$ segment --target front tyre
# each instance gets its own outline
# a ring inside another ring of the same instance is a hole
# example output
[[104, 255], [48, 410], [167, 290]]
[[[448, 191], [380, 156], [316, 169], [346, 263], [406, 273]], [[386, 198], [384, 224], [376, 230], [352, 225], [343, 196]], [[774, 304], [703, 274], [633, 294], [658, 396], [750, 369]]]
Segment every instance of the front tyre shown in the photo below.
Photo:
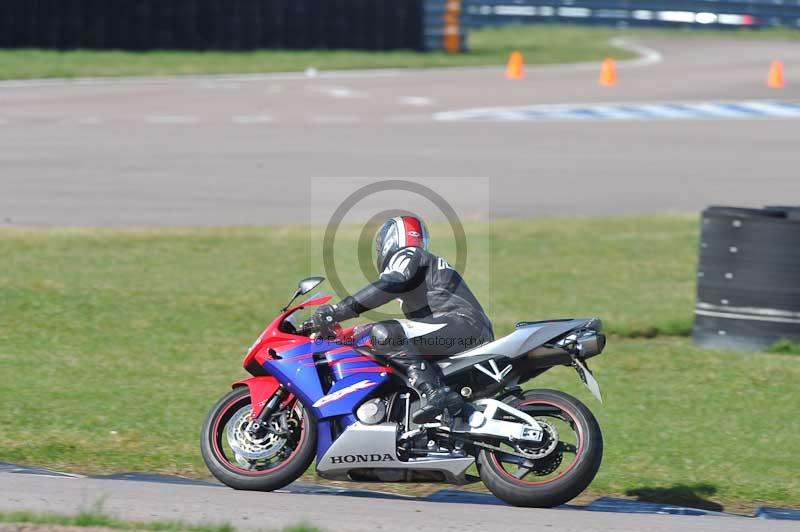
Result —
[[497, 497], [514, 506], [531, 507], [554, 507], [568, 502], [586, 489], [594, 478], [601, 464], [603, 451], [603, 441], [599, 425], [590, 410], [576, 398], [557, 390], [531, 390], [510, 401], [510, 405], [530, 415], [540, 422], [545, 431], [545, 436], [540, 445], [504, 445], [513, 455], [498, 451], [484, 449], [479, 453], [477, 463], [482, 481]]
[[222, 397], [210, 411], [203, 426], [201, 436], [201, 453], [210, 472], [219, 480], [231, 488], [242, 490], [273, 491], [282, 488], [295, 480], [307, 470], [316, 453], [316, 424], [310, 414], [300, 402], [294, 398], [280, 405], [279, 409], [272, 415], [268, 423], [269, 429], [265, 434], [253, 435], [247, 430], [250, 422], [251, 402], [249, 388], [239, 387]]

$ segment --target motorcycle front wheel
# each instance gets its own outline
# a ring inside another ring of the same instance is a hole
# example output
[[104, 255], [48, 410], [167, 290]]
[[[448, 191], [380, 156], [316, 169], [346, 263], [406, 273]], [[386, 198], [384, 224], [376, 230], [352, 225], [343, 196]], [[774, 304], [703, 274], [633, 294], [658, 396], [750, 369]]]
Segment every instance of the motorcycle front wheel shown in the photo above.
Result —
[[542, 442], [535, 445], [526, 444], [500, 445], [512, 454], [497, 450], [482, 449], [479, 453], [477, 463], [481, 479], [490, 491], [499, 498], [514, 506], [547, 508], [561, 505], [573, 499], [587, 488], [594, 478], [601, 464], [603, 451], [603, 440], [599, 425], [590, 410], [577, 399], [563, 392], [552, 390], [530, 390], [520, 396], [508, 401], [510, 405], [534, 417], [544, 429], [545, 435]]
[[306, 471], [314, 458], [316, 451], [316, 424], [310, 414], [298, 400], [293, 399], [281, 405], [268, 421], [268, 429], [261, 434], [253, 434], [249, 431], [251, 408], [250, 394], [247, 387], [239, 387], [222, 397], [211, 409], [202, 428], [201, 439], [201, 453], [210, 472], [219, 480], [231, 488], [242, 490], [271, 491], [279, 489], [291, 483]]

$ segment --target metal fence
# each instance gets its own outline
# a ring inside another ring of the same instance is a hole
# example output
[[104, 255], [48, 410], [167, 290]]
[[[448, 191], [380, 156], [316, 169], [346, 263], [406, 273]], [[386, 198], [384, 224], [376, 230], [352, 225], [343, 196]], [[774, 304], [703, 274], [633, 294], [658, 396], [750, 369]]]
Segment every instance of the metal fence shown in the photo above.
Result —
[[800, 0], [570, 0], [464, 0], [464, 23], [471, 28], [499, 25], [550, 22], [621, 26], [667, 26], [736, 28], [747, 27], [783, 27], [800, 28]]
[[0, 47], [28, 47], [66, 49], [76, 48], [141, 50], [166, 49], [221, 50], [271, 48], [303, 49], [335, 48], [375, 50], [400, 49], [441, 49], [445, 43], [445, 18], [449, 4], [444, 0], [0, 0]]

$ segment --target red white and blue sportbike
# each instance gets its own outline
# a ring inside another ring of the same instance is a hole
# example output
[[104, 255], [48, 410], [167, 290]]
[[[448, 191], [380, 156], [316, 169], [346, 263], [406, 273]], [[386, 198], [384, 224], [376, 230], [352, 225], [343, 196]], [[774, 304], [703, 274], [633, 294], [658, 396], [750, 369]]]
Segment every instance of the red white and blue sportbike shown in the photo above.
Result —
[[303, 310], [327, 303], [331, 296], [317, 296], [289, 309], [293, 299], [312, 290], [325, 279], [315, 276], [301, 281], [291, 301], [251, 347], [242, 365], [253, 377], [240, 381], [211, 410], [202, 429], [202, 455], [213, 476], [234, 489], [271, 491], [286, 486], [304, 473], [316, 457], [316, 471], [321, 477], [340, 480], [395, 482], [432, 481], [463, 483], [480, 480], [499, 498], [516, 506], [551, 507], [567, 502], [583, 491], [595, 477], [602, 459], [603, 443], [599, 425], [590, 410], [574, 397], [557, 390], [523, 390], [519, 385], [558, 365], [571, 365], [599, 400], [599, 387], [585, 360], [602, 352], [606, 340], [599, 319], [568, 319], [519, 323], [511, 334], [439, 361], [448, 385], [462, 394], [467, 405], [460, 415], [417, 426], [409, 418], [424, 400], [409, 384], [404, 374], [373, 353], [370, 347], [370, 324], [344, 328], [336, 324], [315, 331], [312, 321], [302, 321]]

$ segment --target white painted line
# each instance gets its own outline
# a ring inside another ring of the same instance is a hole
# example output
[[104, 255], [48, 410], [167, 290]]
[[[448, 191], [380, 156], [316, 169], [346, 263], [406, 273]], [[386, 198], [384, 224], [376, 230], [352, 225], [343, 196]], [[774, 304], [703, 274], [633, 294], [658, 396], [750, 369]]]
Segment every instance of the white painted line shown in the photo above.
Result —
[[632, 60], [616, 62], [620, 65], [627, 67], [637, 67], [653, 65], [662, 61], [663, 57], [661, 53], [656, 50], [620, 37], [616, 37], [610, 41], [612, 45], [638, 54], [640, 57]]
[[310, 87], [307, 89], [315, 92], [319, 92], [331, 97], [339, 99], [361, 99], [370, 97], [369, 93], [362, 91], [355, 91], [345, 86], [323, 85], [324, 86]]
[[151, 115], [146, 117], [147, 123], [154, 124], [196, 124], [198, 121], [197, 117], [190, 115]]
[[231, 118], [232, 122], [236, 124], [261, 124], [270, 123], [274, 122], [274, 118], [270, 115], [238, 115]]
[[615, 120], [640, 120], [643, 118], [641, 114], [631, 110], [617, 106], [606, 105], [596, 105], [585, 108], [601, 116], [596, 117], [584, 115], [582, 118], [593, 119], [599, 118]]
[[462, 121], [478, 119], [492, 112], [502, 112], [504, 108], [497, 107], [493, 108], [478, 108], [459, 110], [438, 112], [433, 115], [432, 118], [437, 121]]
[[731, 108], [723, 104], [707, 102], [703, 102], [694, 105], [693, 107], [702, 113], [706, 113], [715, 117], [726, 118], [745, 118], [749, 116], [748, 114]]
[[398, 100], [398, 104], [419, 107], [429, 106], [434, 105], [435, 101], [434, 99], [426, 97], [412, 96], [406, 96], [408, 97], [403, 97]]
[[697, 117], [697, 114], [686, 109], [670, 107], [663, 104], [641, 104], [630, 106], [635, 111], [640, 111], [658, 118], [666, 118], [668, 119]]
[[[497, 116], [499, 120], [508, 121], [524, 121], [529, 119], [529, 117], [523, 110], [507, 109], [499, 112]], [[567, 117], [568, 119], [581, 118], [582, 117], [568, 116]], [[562, 115], [569, 114], [562, 111]]]
[[359, 117], [352, 115], [317, 115], [312, 117], [312, 122], [319, 124], [352, 124], [356, 123], [360, 121]]
[[241, 85], [239, 83], [210, 80], [203, 80], [195, 83], [194, 86], [195, 88], [205, 90], [216, 90], [233, 91], [237, 91], [241, 89]]

